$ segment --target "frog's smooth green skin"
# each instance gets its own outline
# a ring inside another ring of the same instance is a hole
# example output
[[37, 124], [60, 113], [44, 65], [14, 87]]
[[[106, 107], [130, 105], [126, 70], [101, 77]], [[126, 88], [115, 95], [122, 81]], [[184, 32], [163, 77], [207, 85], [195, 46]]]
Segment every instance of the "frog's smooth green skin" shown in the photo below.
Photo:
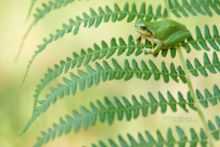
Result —
[[190, 33], [184, 25], [172, 20], [166, 19], [156, 21], [148, 22], [141, 20], [137, 21], [135, 25], [135, 27], [140, 34], [140, 36], [138, 39], [138, 40], [145, 39], [150, 41], [153, 43], [157, 44], [155, 48], [147, 50], [147, 53], [155, 55], [157, 55], [161, 49], [166, 48], [171, 48], [177, 46], [187, 38], [188, 38], [192, 35]]

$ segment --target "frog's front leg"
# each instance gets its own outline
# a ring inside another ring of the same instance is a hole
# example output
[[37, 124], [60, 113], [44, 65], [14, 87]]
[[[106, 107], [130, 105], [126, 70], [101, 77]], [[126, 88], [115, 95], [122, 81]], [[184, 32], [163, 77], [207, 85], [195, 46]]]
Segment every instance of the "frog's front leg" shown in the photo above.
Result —
[[162, 48], [163, 46], [163, 42], [158, 40], [154, 40], [156, 39], [150, 41], [152, 41], [152, 42], [157, 44], [155, 48], [151, 49], [147, 49], [146, 51], [148, 54], [157, 55]]

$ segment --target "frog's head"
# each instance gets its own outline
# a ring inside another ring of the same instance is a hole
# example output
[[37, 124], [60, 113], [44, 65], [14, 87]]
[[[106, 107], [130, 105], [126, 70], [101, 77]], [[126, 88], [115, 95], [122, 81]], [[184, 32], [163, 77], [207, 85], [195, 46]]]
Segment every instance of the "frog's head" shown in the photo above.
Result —
[[147, 36], [151, 36], [152, 34], [152, 32], [149, 27], [147, 22], [140, 20], [141, 21], [137, 21], [135, 24], [135, 27], [137, 31], [143, 35]]

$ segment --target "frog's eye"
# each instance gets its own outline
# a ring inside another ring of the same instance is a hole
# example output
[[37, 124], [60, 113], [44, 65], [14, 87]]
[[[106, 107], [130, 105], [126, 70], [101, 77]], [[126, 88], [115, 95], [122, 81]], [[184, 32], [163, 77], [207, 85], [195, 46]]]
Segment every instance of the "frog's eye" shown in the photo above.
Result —
[[142, 25], [140, 26], [141, 30], [148, 30], [146, 26], [144, 25]]

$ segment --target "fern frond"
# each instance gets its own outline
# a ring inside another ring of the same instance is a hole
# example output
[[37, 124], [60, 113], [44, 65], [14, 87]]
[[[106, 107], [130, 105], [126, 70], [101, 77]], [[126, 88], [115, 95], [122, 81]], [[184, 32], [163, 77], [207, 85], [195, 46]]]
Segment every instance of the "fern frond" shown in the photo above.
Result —
[[86, 27], [93, 27], [91, 26], [98, 27], [101, 23], [105, 22], [105, 23], [110, 21], [114, 22], [121, 21], [127, 18], [127, 22], [129, 23], [133, 21], [137, 18], [143, 18], [147, 20], [155, 19], [168, 16], [165, 9], [162, 10], [160, 5], [158, 5], [156, 12], [153, 12], [152, 7], [150, 4], [146, 10], [146, 5], [147, 4], [143, 3], [142, 4], [139, 11], [137, 11], [137, 8], [135, 3], [134, 2], [131, 6], [127, 2], [122, 10], [117, 4], [115, 4], [113, 9], [112, 9], [108, 6], [107, 5], [104, 9], [100, 6], [97, 11], [91, 8], [89, 13], [83, 13], [82, 17], [77, 16], [74, 20], [72, 19], [69, 20], [69, 24], [64, 23], [62, 28], [57, 30], [58, 31], [54, 34], [50, 34], [50, 36], [49, 37], [44, 39], [42, 44], [38, 45], [38, 49], [37, 49], [29, 62], [27, 66], [27, 69], [24, 78], [22, 82], [23, 83], [32, 64], [34, 60], [37, 56], [39, 54], [44, 50], [45, 50], [48, 45], [54, 41], [55, 41], [63, 37], [65, 34], [73, 32], [74, 35], [78, 34], [78, 32], [81, 26]]
[[[88, 48], [87, 50], [83, 49], [81, 50], [80, 54], [79, 54], [75, 52], [73, 53], [73, 57], [67, 57], [66, 60], [62, 60], [59, 64], [55, 64], [55, 65], [54, 69], [49, 68], [47, 73], [45, 75], [40, 81], [36, 88], [34, 96], [35, 100], [35, 105], [38, 100], [38, 98], [41, 92], [51, 81], [59, 76], [63, 73], [68, 73], [69, 70], [78, 67], [78, 68], [82, 65], [87, 65], [91, 62], [94, 62], [98, 60], [104, 59], [108, 59], [115, 55], [120, 56], [124, 54], [127, 56], [129, 56], [133, 54], [136, 56], [138, 56], [146, 52], [143, 51], [144, 48], [152, 48], [152, 46], [149, 41], [148, 43], [146, 40], [144, 45], [139, 42], [134, 40], [132, 36], [130, 35], [126, 42], [124, 39], [120, 38], [118, 39], [112, 38], [110, 43], [109, 44], [104, 41], [102, 41], [101, 45], [94, 44], [94, 48]], [[170, 52], [173, 59], [176, 55], [176, 49], [169, 49]], [[168, 49], [163, 49], [161, 54], [165, 57], [167, 56]]]
[[33, 22], [28, 28], [25, 33], [23, 37], [22, 36], [22, 40], [19, 46], [19, 48], [16, 54], [15, 61], [15, 62], [19, 59], [21, 52], [23, 48], [23, 46], [25, 42], [25, 41], [33, 27], [34, 27], [35, 24]]
[[[34, 20], [28, 28], [26, 32], [23, 37], [19, 47], [19, 49], [16, 55], [15, 61], [17, 61], [23, 48], [24, 44], [26, 40], [26, 39], [34, 26], [48, 14], [52, 11], [66, 6], [67, 5], [73, 2], [75, 0], [50, 0], [52, 1], [44, 2], [42, 3], [42, 7], [40, 8], [36, 8], [36, 11], [34, 15]], [[27, 18], [26, 20], [30, 19], [29, 18], [33, 8], [37, 0], [32, 0], [31, 5], [29, 9]]]
[[[114, 123], [114, 120], [122, 121], [125, 118], [128, 122], [132, 119], [136, 119], [140, 116], [146, 117], [150, 114], [155, 114], [159, 108], [161, 112], [164, 113], [168, 110], [166, 109], [169, 108], [174, 112], [176, 112], [178, 107], [187, 112], [188, 112], [188, 108], [195, 110], [197, 109], [194, 107], [194, 99], [191, 97], [190, 92], [187, 92], [187, 97], [184, 97], [182, 93], [179, 91], [176, 97], [168, 91], [166, 97], [160, 92], [158, 92], [158, 96], [154, 96], [151, 92], [148, 92], [147, 98], [142, 96], [138, 97], [136, 96], [132, 96], [132, 103], [125, 97], [120, 98], [114, 97], [114, 100], [106, 97], [104, 98], [105, 102], [103, 103], [99, 101], [95, 103], [90, 103], [90, 107], [88, 108], [82, 106], [80, 111], [73, 110], [73, 116], [68, 115], [64, 118], [60, 117], [60, 121], [58, 123], [54, 123], [52, 127], [50, 127], [47, 131], [43, 131], [36, 141], [36, 146], [40, 146], [47, 143], [49, 141], [59, 137], [64, 134], [68, 134], [73, 128], [76, 133], [82, 127], [86, 129], [96, 125], [97, 121], [103, 122], [107, 122], [110, 124]], [[204, 94], [197, 89], [196, 91], [196, 95], [200, 104], [207, 109], [209, 103], [213, 105], [217, 105], [220, 100], [220, 91], [216, 84], [213, 87], [213, 94], [207, 89], [204, 90]]]
[[[138, 133], [137, 139], [128, 133], [127, 138], [125, 138], [120, 135], [118, 137], [118, 141], [114, 141], [114, 140], [109, 138], [108, 143], [101, 141], [99, 141], [99, 143], [90, 145], [93, 147], [156, 147], [154, 146], [159, 147], [165, 146], [172, 147], [176, 146], [183, 147], [187, 146], [194, 147], [200, 146], [205, 147], [207, 147], [209, 141], [207, 136], [205, 133], [204, 129], [201, 128], [200, 131], [196, 131], [195, 129], [191, 128], [188, 134], [183, 129], [178, 126], [177, 125], [175, 133], [170, 127], [167, 131], [166, 136], [166, 138], [158, 129], [156, 132], [156, 137], [153, 136], [149, 131], [145, 131], [145, 133], [144, 134]], [[217, 129], [212, 130], [212, 134], [213, 134], [220, 131], [219, 128], [215, 128]], [[216, 118], [219, 119], [219, 118], [220, 117]], [[219, 140], [219, 139], [220, 138], [216, 139]]]
[[[209, 102], [212, 106], [218, 105], [220, 101], [220, 90], [217, 85], [214, 85], [213, 88], [213, 92], [211, 92], [206, 88], [203, 93], [202, 95], [202, 92], [200, 90], [196, 89], [196, 97], [197, 97], [199, 102], [204, 108], [208, 108], [208, 106]], [[190, 96], [190, 92], [188, 92], [187, 97], [187, 99], [192, 100], [192, 97]]]
[[210, 51], [211, 50], [210, 47], [214, 49], [214, 50], [219, 52], [220, 51], [219, 47], [220, 43], [220, 37], [218, 31], [219, 33], [217, 26], [215, 25], [212, 26], [212, 33], [209, 32], [211, 32], [209, 26], [207, 25], [206, 24], [204, 28], [204, 32], [203, 34], [200, 27], [198, 26], [195, 27], [195, 33], [196, 37], [194, 38], [188, 39], [188, 41], [184, 43], [183, 44], [182, 46], [189, 52], [191, 51], [191, 47], [188, 45], [190, 45], [195, 49], [199, 51], [200, 50]]
[[47, 95], [46, 99], [40, 102], [39, 106], [36, 109], [30, 121], [23, 131], [25, 132], [26, 130], [33, 122], [38, 117], [49, 108], [51, 104], [54, 104], [57, 100], [57, 98], [61, 98], [72, 93], [72, 95], [75, 95], [78, 88], [82, 91], [84, 91], [87, 85], [88, 88], [99, 84], [108, 80], [123, 80], [127, 81], [135, 76], [139, 79], [148, 80], [153, 76], [155, 80], [163, 79], [165, 83], [168, 83], [171, 77], [176, 83], [180, 80], [185, 83], [186, 81], [185, 74], [180, 66], [176, 69], [175, 65], [171, 62], [169, 71], [167, 67], [163, 61], [161, 64], [161, 70], [150, 60], [148, 62], [148, 66], [145, 61], [142, 60], [140, 64], [133, 59], [131, 63], [127, 60], [124, 61], [124, 66], [122, 66], [114, 59], [112, 59], [112, 66], [110, 65], [104, 60], [102, 65], [96, 62], [96, 68], [94, 69], [88, 65], [86, 66], [87, 72], [78, 69], [78, 75], [71, 73], [70, 74], [71, 79], [63, 78], [64, 83], [58, 83], [56, 88], [51, 88], [51, 93]]
[[189, 0], [168, 0], [168, 4], [169, 10], [175, 15], [173, 16], [179, 17], [183, 17], [181, 16], [188, 17], [190, 15], [196, 16], [200, 14], [201, 15], [203, 15], [212, 16], [214, 11], [217, 15], [220, 15], [220, 1], [216, 0], [190, 0], [190, 3]]
[[37, 0], [31, 0], [31, 4], [29, 8], [26, 20], [28, 20], [34, 7]]
[[52, 11], [53, 11], [60, 8], [64, 7], [70, 4], [76, 0], [51, 0], [47, 2], [43, 2], [40, 9], [39, 7], [38, 7], [35, 12], [34, 15], [34, 21], [37, 23], [41, 20]]
[[203, 64], [200, 62], [198, 58], [195, 58], [194, 61], [194, 67], [188, 59], [186, 61], [187, 67], [189, 71], [190, 71], [193, 76], [198, 77], [199, 75], [199, 73], [204, 76], [206, 77], [208, 76], [208, 72], [206, 71], [209, 71], [211, 73], [219, 73], [220, 71], [220, 64], [218, 56], [216, 52], [213, 52], [212, 59], [212, 60], [211, 62], [209, 57], [206, 52], [205, 54], [204, 52], [203, 57]]

